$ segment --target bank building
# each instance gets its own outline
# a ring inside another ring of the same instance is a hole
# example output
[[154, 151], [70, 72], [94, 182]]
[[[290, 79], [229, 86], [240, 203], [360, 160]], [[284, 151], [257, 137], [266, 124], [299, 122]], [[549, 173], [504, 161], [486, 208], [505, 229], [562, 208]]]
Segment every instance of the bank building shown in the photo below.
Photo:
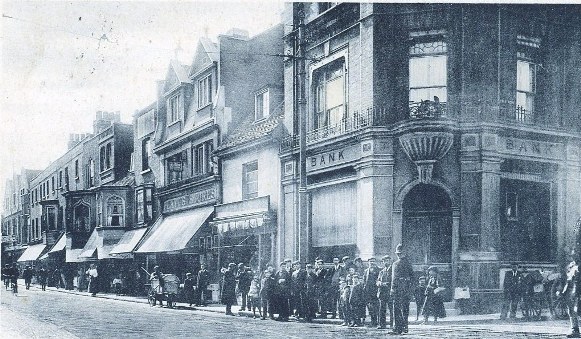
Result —
[[438, 265], [447, 287], [470, 286], [473, 302], [480, 303], [500, 299], [503, 273], [515, 261], [528, 269], [555, 270], [575, 241], [574, 226], [581, 214], [581, 28], [578, 9], [565, 6], [444, 4], [326, 3], [288, 3], [284, 15], [286, 51], [294, 56], [285, 62], [285, 126], [290, 135], [282, 141], [280, 154], [282, 191], [279, 213], [280, 257], [322, 258], [327, 262], [342, 255], [365, 258], [394, 253], [397, 243], [402, 243], [418, 275], [428, 265]]

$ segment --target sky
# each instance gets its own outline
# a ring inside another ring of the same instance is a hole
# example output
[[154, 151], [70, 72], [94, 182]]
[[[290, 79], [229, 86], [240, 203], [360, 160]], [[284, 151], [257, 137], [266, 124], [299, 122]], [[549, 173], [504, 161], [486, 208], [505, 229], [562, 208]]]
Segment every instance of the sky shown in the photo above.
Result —
[[206, 36], [212, 39], [234, 27], [248, 30], [252, 36], [280, 22], [283, 5], [281, 1], [208, 1], [168, 1], [34, 1], [1, 1], [2, 16], [0, 20], [0, 181], [0, 186], [4, 185], [6, 179], [21, 168], [42, 169], [65, 153], [70, 133], [90, 133], [96, 111], [120, 111], [123, 122], [131, 122], [132, 113], [155, 101], [156, 80], [165, 78], [170, 59], [174, 56], [177, 48], [181, 47], [181, 55], [185, 62], [191, 63], [199, 37]]

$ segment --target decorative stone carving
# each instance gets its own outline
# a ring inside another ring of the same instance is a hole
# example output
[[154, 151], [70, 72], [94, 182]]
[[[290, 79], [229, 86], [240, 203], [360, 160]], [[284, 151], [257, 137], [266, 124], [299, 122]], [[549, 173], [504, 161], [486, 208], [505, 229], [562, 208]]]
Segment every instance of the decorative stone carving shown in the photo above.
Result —
[[418, 132], [406, 134], [399, 138], [400, 144], [410, 159], [416, 164], [420, 182], [426, 183], [431, 181], [434, 164], [441, 158], [446, 155], [453, 143], [453, 134], [446, 132], [429, 132]]

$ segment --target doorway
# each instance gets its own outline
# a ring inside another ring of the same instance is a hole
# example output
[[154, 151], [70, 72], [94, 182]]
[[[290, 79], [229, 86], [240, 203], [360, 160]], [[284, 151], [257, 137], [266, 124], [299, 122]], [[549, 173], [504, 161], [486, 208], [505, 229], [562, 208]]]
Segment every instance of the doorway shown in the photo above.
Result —
[[438, 186], [427, 184], [419, 184], [410, 190], [404, 199], [403, 208], [402, 243], [405, 249], [411, 264], [426, 265], [437, 263], [451, 263], [452, 253], [452, 215], [451, 200], [446, 191]]

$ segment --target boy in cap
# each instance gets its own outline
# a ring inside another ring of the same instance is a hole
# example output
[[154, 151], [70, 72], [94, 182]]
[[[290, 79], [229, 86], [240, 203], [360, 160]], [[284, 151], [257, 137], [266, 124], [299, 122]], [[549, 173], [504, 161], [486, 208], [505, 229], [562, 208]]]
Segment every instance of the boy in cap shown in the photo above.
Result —
[[273, 292], [276, 283], [273, 278], [270, 270], [264, 270], [263, 277], [260, 284], [260, 290], [259, 294], [261, 303], [262, 315], [262, 320], [266, 320], [267, 311], [270, 319], [274, 319], [272, 304]]
[[351, 288], [349, 299], [349, 313], [351, 317], [351, 327], [357, 327], [362, 326], [366, 315], [366, 305], [365, 300], [364, 287], [358, 274], [354, 274], [352, 277], [353, 284]]
[[306, 270], [304, 288], [303, 298], [302, 299], [304, 311], [304, 317], [307, 322], [312, 322], [312, 319], [315, 317], [317, 309], [317, 286], [316, 288], [317, 278], [314, 268], [312, 264], [306, 264]]
[[340, 326], [350, 326], [352, 320], [350, 314], [349, 298], [350, 298], [351, 287], [349, 286], [344, 278], [341, 278], [339, 282], [339, 308], [340, 316], [344, 321]]

